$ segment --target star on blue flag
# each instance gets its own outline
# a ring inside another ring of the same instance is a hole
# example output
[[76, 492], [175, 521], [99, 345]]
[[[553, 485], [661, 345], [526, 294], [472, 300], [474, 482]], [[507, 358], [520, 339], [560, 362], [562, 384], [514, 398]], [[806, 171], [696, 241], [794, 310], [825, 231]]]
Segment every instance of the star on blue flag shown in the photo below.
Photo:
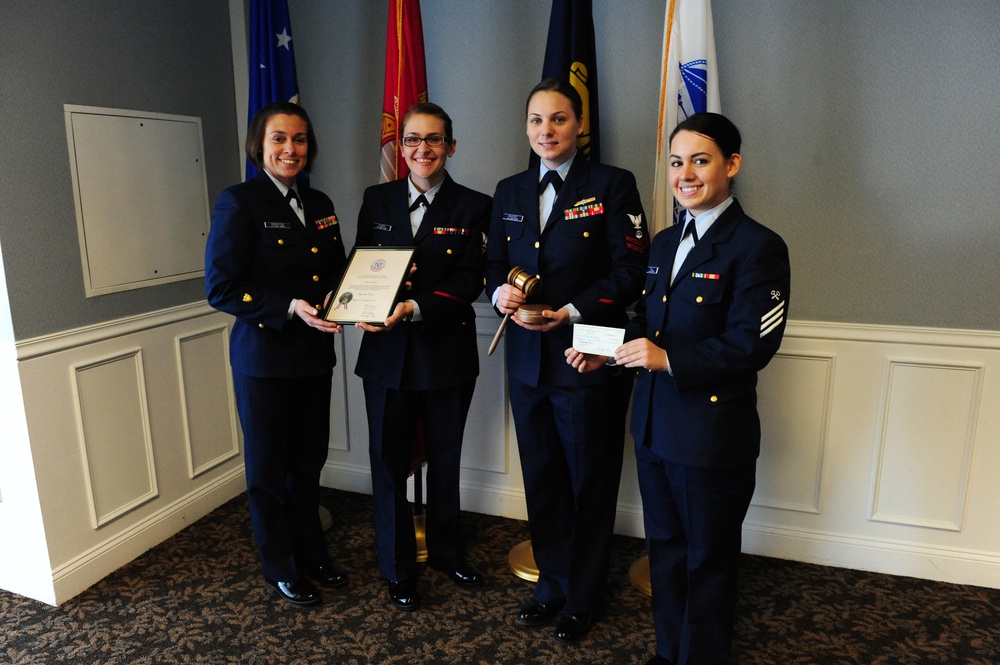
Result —
[[[276, 101], [299, 102], [299, 95], [287, 0], [250, 0], [249, 53], [250, 70], [248, 112], [248, 123], [263, 106]], [[257, 169], [247, 161], [246, 176], [248, 180], [255, 177]]]

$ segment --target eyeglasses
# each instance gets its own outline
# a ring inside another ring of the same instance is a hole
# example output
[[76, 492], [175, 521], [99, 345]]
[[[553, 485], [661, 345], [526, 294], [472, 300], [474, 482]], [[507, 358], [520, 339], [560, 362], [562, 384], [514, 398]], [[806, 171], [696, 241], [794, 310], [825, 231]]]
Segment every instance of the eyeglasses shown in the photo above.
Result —
[[409, 147], [418, 147], [421, 142], [425, 142], [428, 147], [439, 147], [451, 142], [442, 135], [438, 134], [434, 134], [426, 137], [422, 137], [410, 135], [404, 136], [402, 140], [403, 145]]

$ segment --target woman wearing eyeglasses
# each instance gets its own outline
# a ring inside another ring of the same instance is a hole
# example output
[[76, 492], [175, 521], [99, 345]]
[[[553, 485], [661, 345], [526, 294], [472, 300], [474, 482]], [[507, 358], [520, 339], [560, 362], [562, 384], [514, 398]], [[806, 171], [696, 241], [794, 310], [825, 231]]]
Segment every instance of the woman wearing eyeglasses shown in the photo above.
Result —
[[403, 296], [381, 328], [362, 323], [355, 325], [365, 331], [355, 371], [363, 380], [368, 422], [377, 552], [380, 574], [386, 579], [389, 601], [401, 611], [416, 610], [420, 605], [414, 524], [406, 487], [419, 428], [427, 462], [426, 542], [429, 566], [445, 572], [461, 588], [481, 588], [485, 582], [481, 572], [465, 559], [459, 531], [459, 469], [464, 428], [479, 369], [473, 303], [483, 290], [484, 244], [491, 208], [491, 198], [454, 182], [444, 168], [456, 149], [451, 119], [439, 105], [423, 102], [411, 107], [402, 120], [402, 152], [410, 173], [407, 178], [367, 188], [359, 215], [356, 246], [414, 246], [416, 263]]

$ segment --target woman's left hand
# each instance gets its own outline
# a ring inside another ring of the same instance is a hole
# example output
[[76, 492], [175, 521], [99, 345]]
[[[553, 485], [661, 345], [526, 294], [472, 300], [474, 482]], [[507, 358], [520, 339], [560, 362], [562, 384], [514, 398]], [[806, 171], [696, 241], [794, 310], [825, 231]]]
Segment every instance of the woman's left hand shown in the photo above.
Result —
[[542, 332], [546, 332], [565, 324], [569, 323], [570, 317], [570, 311], [564, 307], [557, 310], [542, 310], [541, 315], [548, 321], [538, 324], [524, 323], [515, 315], [511, 317], [514, 322], [525, 329]]
[[411, 317], [414, 311], [412, 302], [406, 301], [400, 301], [395, 307], [393, 312], [385, 321], [383, 326], [374, 326], [370, 324], [362, 322], [355, 323], [356, 328], [369, 332], [379, 332], [389, 330], [396, 326], [399, 322], [404, 321]]

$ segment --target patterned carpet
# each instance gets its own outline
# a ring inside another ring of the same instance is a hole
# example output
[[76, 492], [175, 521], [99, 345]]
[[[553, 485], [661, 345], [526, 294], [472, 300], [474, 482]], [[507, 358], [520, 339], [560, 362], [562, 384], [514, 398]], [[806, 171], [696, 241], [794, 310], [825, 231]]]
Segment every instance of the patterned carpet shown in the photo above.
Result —
[[[551, 637], [552, 627], [525, 630], [514, 625], [511, 618], [532, 588], [507, 570], [506, 552], [528, 537], [525, 522], [472, 514], [462, 516], [473, 538], [469, 557], [490, 576], [487, 588], [481, 592], [459, 590], [441, 573], [427, 569], [421, 579], [423, 609], [407, 614], [389, 608], [375, 564], [369, 496], [324, 489], [323, 501], [334, 516], [329, 549], [352, 576], [347, 589], [326, 592], [324, 605], [300, 610], [278, 601], [264, 589], [254, 551], [245, 496], [238, 497], [57, 609], [0, 591], [0, 663], [170, 664], [177, 663], [642, 663], [652, 654], [653, 640], [648, 598], [627, 583], [628, 567], [644, 551], [640, 539], [617, 537], [608, 608], [584, 642], [572, 647], [558, 646]], [[926, 663], [995, 665], [1000, 662], [1000, 590], [945, 584], [745, 555], [732, 665], [769, 664], [919, 664]]]

